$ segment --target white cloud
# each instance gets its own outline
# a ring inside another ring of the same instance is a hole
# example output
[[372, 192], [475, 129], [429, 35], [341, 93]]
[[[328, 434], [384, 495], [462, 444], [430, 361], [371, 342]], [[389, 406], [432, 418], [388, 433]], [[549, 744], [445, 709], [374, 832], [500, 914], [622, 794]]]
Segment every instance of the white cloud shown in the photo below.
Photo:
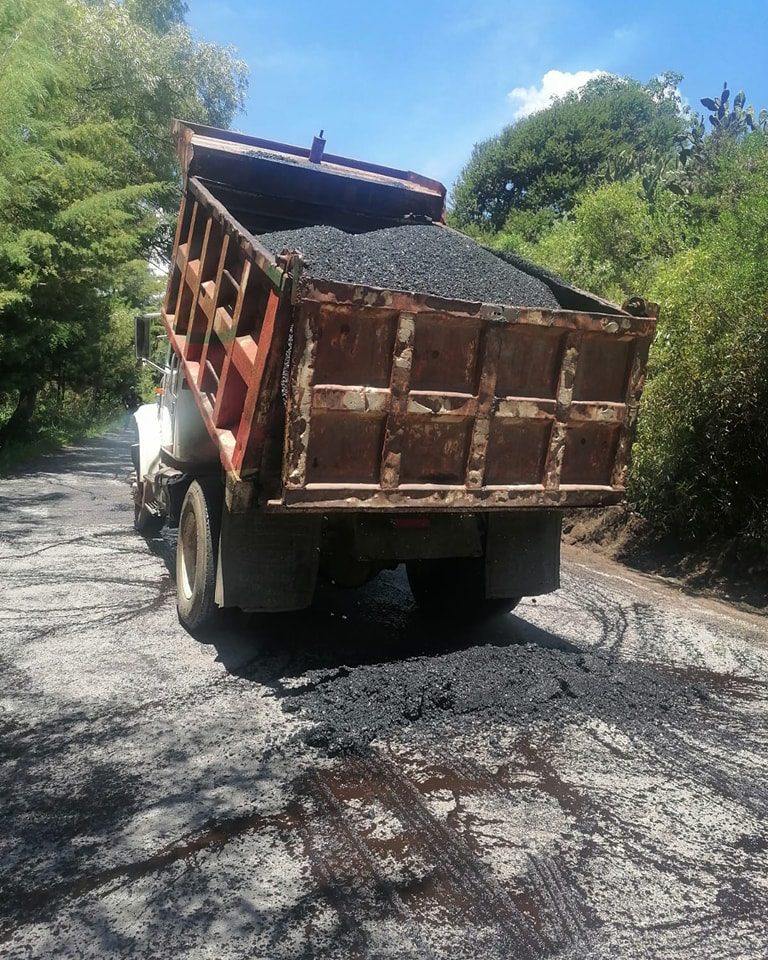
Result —
[[509, 99], [518, 104], [514, 114], [515, 119], [523, 118], [550, 105], [554, 99], [581, 88], [589, 81], [606, 73], [602, 70], [584, 70], [573, 72], [554, 70], [549, 70], [543, 76], [540, 86], [522, 87], [517, 87], [510, 91], [508, 95]]

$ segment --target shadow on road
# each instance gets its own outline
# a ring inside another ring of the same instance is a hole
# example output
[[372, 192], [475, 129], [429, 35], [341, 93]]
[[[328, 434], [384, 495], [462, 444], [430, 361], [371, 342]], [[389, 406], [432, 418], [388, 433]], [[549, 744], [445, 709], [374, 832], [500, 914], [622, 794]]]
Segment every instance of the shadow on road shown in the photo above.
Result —
[[411, 598], [403, 571], [384, 572], [363, 589], [344, 590], [323, 584], [319, 587], [312, 607], [305, 611], [283, 616], [252, 615], [245, 631], [260, 650], [282, 650], [291, 655], [291, 672], [301, 673], [309, 669], [327, 668], [339, 665], [356, 666], [400, 661], [415, 657], [438, 656], [476, 646], [489, 645], [499, 647], [528, 643], [555, 650], [578, 652], [578, 648], [560, 636], [535, 627], [512, 613], [474, 622], [436, 618], [420, 611]]
[[[500, 647], [518, 644], [533, 644], [543, 648], [573, 653], [581, 649], [559, 635], [536, 627], [513, 613], [477, 621], [436, 618], [420, 611], [413, 601], [404, 572], [402, 568], [395, 571], [385, 571], [364, 587], [353, 589], [340, 588], [320, 582], [311, 608], [293, 613], [273, 614], [245, 614], [238, 611], [224, 611], [217, 628], [195, 636], [196, 641], [216, 647], [218, 661], [230, 672], [264, 682], [257, 668], [260, 661], [270, 664], [267, 671], [274, 672], [276, 658], [280, 660], [285, 675], [297, 676], [308, 670], [393, 662], [415, 657], [437, 656], [475, 646], [490, 645]], [[167, 533], [148, 541], [149, 549], [166, 564], [172, 583], [175, 578], [175, 535]]]
[[21, 474], [32, 481], [42, 474], [82, 474], [118, 477], [127, 476], [131, 470], [130, 446], [134, 441], [134, 424], [126, 418], [117, 418], [108, 431], [101, 436], [74, 442], [54, 452], [39, 455], [18, 464], [7, 475], [13, 477]]
[[[282, 662], [288, 674], [295, 676], [309, 670], [393, 662], [415, 657], [434, 656], [482, 645], [501, 647], [519, 644], [531, 644], [548, 649], [577, 654], [581, 649], [561, 636], [532, 625], [513, 613], [475, 621], [435, 617], [420, 611], [413, 600], [403, 566], [394, 571], [384, 571], [365, 586], [355, 589], [338, 588], [327, 582], [320, 581], [311, 608], [293, 613], [273, 614], [247, 614], [236, 611], [223, 611], [220, 622], [215, 629], [197, 635], [194, 640], [215, 646], [218, 660], [232, 673], [263, 681], [256, 668], [260, 661], [269, 662], [268, 671], [273, 672], [276, 657]], [[166, 530], [147, 540], [148, 549], [166, 565], [171, 582], [175, 582], [176, 532]]]

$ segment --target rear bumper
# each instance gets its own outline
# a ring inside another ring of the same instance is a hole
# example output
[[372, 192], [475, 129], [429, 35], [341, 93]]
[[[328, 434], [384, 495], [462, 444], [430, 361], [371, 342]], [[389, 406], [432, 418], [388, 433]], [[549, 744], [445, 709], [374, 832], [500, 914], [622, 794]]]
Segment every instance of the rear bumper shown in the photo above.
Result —
[[561, 510], [580, 507], [598, 507], [614, 505], [623, 501], [625, 490], [608, 487], [562, 487], [555, 489], [544, 489], [540, 487], [518, 487], [469, 489], [456, 487], [425, 489], [423, 485], [412, 491], [403, 486], [391, 492], [378, 489], [314, 487], [310, 485], [300, 491], [285, 490], [282, 498], [266, 501], [265, 508], [270, 511], [279, 512], [391, 512], [419, 511], [424, 512], [516, 512], [534, 509]]

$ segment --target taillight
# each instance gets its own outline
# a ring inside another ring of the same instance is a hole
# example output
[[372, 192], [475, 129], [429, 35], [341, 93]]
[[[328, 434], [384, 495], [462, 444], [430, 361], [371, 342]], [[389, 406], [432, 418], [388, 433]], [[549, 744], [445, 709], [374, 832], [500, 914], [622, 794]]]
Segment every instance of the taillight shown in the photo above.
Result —
[[391, 525], [398, 529], [425, 529], [431, 527], [431, 518], [426, 516], [410, 516], [408, 517], [396, 517], [391, 519]]

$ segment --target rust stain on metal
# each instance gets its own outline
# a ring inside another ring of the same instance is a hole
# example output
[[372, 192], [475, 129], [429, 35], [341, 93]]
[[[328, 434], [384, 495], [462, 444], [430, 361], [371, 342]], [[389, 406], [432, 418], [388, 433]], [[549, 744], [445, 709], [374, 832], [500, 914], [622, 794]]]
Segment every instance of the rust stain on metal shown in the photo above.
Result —
[[544, 483], [546, 487], [555, 489], [559, 488], [565, 453], [568, 431], [567, 423], [569, 418], [582, 336], [576, 332], [571, 332], [567, 336], [564, 346], [556, 395], [555, 417], [550, 438], [550, 442], [544, 469]]
[[566, 420], [573, 397], [573, 387], [576, 374], [577, 364], [581, 342], [581, 337], [572, 334], [568, 337], [561, 366], [560, 381], [558, 387], [556, 416], [561, 420]]
[[290, 428], [286, 451], [286, 487], [301, 486], [306, 482], [306, 469], [312, 399], [312, 387], [314, 375], [314, 364], [317, 342], [313, 323], [314, 317], [312, 312], [308, 311], [305, 315], [301, 338], [296, 345], [300, 362], [294, 365], [292, 399], [289, 422]]
[[563, 485], [558, 489], [546, 489], [542, 485], [513, 487], [486, 486], [479, 490], [462, 486], [442, 487], [436, 484], [401, 485], [397, 491], [384, 491], [378, 485], [358, 486], [339, 484], [308, 484], [304, 491], [288, 490], [283, 498], [266, 501], [266, 509], [314, 512], [360, 509], [384, 512], [401, 512], [405, 510], [445, 511], [464, 512], [471, 510], [488, 511], [511, 508], [565, 508], [581, 506], [605, 506], [619, 503], [623, 496], [623, 490], [604, 485], [581, 487], [577, 485]]
[[499, 418], [532, 419], [552, 419], [555, 413], [556, 405], [555, 401], [524, 398], [506, 397], [498, 399], [495, 416]]
[[325, 410], [347, 411], [353, 413], [385, 413], [389, 410], [390, 391], [384, 389], [362, 386], [350, 388], [338, 385], [321, 384], [314, 387], [312, 394], [312, 411]]
[[477, 408], [471, 437], [466, 472], [466, 486], [471, 489], [479, 489], [483, 485], [487, 461], [490, 436], [491, 419], [496, 405], [496, 389], [501, 348], [501, 332], [498, 314], [492, 314], [482, 339], [480, 377], [478, 388]]
[[555, 326], [567, 329], [588, 331], [613, 335], [603, 327], [604, 321], [621, 321], [615, 333], [652, 336], [655, 330], [655, 319], [650, 317], [624, 317], [564, 309], [555, 311], [464, 301], [424, 294], [348, 284], [338, 281], [303, 277], [302, 282], [302, 298], [324, 303], [350, 306], [353, 310], [364, 304], [370, 307], [394, 308], [398, 310], [418, 314], [423, 312], [448, 314], [454, 317], [474, 317], [483, 321], [503, 319], [508, 324], [522, 323], [538, 326]]
[[450, 416], [459, 417], [475, 416], [479, 402], [474, 397], [463, 394], [441, 393], [434, 391], [416, 391], [412, 390], [409, 394], [407, 408], [409, 414], [420, 414], [446, 417]]
[[[636, 429], [640, 400], [645, 381], [651, 337], [638, 339], [635, 345], [632, 365], [625, 400], [625, 413], [623, 427], [619, 435], [616, 448], [615, 461], [610, 483], [616, 488], [624, 489], [630, 465], [630, 452]], [[658, 304], [651, 305], [658, 311]]]
[[381, 461], [381, 484], [384, 489], [395, 489], [399, 483], [401, 467], [403, 434], [406, 428], [405, 420], [413, 359], [415, 331], [415, 317], [409, 313], [402, 313], [398, 319], [390, 382], [390, 401], [389, 414], [387, 419]]

